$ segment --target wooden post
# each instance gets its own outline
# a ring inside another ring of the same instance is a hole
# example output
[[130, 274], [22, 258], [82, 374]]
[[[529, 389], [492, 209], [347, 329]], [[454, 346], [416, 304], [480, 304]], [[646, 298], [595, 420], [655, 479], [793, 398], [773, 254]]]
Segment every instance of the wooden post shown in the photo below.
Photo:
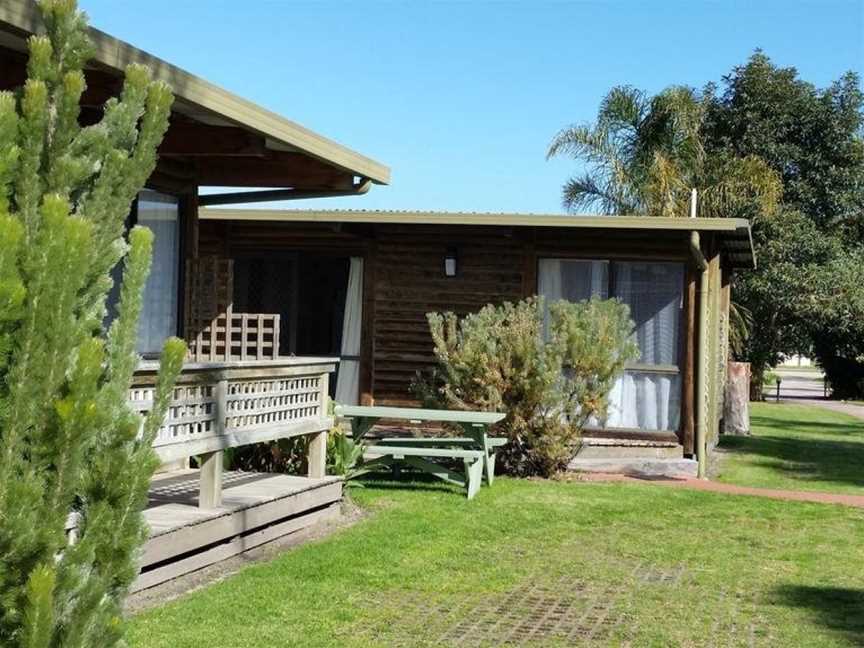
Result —
[[[220, 450], [204, 454], [200, 456], [199, 508], [208, 509], [219, 507], [222, 503], [223, 452]], [[227, 408], [227, 380], [221, 378], [216, 385], [214, 394], [215, 398], [215, 431], [217, 435], [225, 435]]]
[[[307, 473], [309, 478], [320, 478], [326, 476], [326, 464], [327, 430], [312, 434], [309, 442], [307, 459], [308, 469]], [[324, 373], [320, 379], [320, 395], [319, 393], [321, 411], [320, 414], [321, 418], [325, 418], [329, 412], [327, 412], [329, 401], [329, 373]]]
[[221, 450], [201, 455], [199, 459], [201, 463], [200, 470], [199, 508], [204, 509], [211, 509], [221, 506], [222, 500], [222, 475], [223, 453]]
[[680, 437], [684, 453], [688, 455], [695, 454], [695, 417], [696, 343], [698, 335], [696, 321], [696, 273], [688, 267], [686, 275], [684, 298], [684, 336], [682, 342], [683, 357], [682, 362], [682, 373], [683, 377], [681, 410]]

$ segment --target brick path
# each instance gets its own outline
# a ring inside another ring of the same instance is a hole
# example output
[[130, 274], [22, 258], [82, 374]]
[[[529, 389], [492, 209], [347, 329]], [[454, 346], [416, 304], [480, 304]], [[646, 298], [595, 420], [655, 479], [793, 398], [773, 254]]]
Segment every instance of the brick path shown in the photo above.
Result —
[[693, 478], [645, 478], [616, 474], [594, 473], [584, 473], [579, 477], [586, 481], [612, 481], [647, 482], [663, 486], [681, 488], [688, 488], [696, 490], [736, 495], [756, 496], [788, 501], [836, 504], [864, 508], [864, 495], [855, 495], [820, 492], [793, 491], [789, 490], [748, 487]]

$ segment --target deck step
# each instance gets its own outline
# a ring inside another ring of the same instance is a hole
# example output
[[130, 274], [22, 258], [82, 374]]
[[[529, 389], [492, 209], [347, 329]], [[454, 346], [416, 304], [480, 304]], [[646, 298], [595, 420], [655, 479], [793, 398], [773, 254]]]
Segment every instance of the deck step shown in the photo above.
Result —
[[200, 471], [187, 469], [156, 475], [151, 483], [148, 508], [143, 512], [150, 529], [150, 536], [143, 548], [141, 559], [141, 572], [131, 588], [132, 593], [149, 588], [291, 534], [340, 517], [343, 483], [340, 477], [308, 478], [287, 475], [232, 471], [225, 472], [222, 506], [204, 509], [198, 507]]
[[695, 477], [697, 473], [697, 461], [692, 459], [634, 458], [583, 458], [578, 454], [568, 465], [568, 470], [572, 472], [594, 472], [656, 477]]
[[584, 437], [582, 441], [582, 445], [576, 457], [580, 459], [604, 459], [608, 460], [629, 459], [683, 459], [683, 447], [676, 442], [663, 440], [644, 440]]

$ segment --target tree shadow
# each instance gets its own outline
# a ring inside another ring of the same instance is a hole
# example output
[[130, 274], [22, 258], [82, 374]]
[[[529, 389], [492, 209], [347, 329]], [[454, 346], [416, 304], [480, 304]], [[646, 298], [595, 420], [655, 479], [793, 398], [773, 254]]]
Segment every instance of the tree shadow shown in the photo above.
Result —
[[778, 604], [788, 607], [803, 608], [812, 612], [823, 626], [842, 635], [854, 645], [864, 645], [864, 589], [795, 585], [783, 585], [773, 592]]
[[721, 446], [723, 451], [734, 454], [756, 455], [765, 459], [762, 464], [793, 479], [857, 486], [864, 488], [864, 471], [861, 467], [864, 463], [864, 444], [848, 441], [823, 440], [769, 435], [747, 437], [724, 437]]
[[770, 416], [751, 415], [751, 424], [754, 429], [773, 429], [787, 431], [791, 430], [806, 433], [815, 433], [860, 435], [864, 439], [864, 421], [858, 421], [846, 423], [801, 420], [793, 415], [781, 418], [775, 413]]

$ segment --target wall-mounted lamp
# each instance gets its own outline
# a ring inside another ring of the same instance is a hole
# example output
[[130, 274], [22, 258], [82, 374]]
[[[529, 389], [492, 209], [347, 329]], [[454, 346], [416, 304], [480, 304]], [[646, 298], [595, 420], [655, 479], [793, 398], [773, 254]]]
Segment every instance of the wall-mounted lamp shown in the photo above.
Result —
[[445, 254], [444, 263], [444, 272], [446, 277], [455, 277], [457, 273], [457, 250], [454, 248], [448, 248]]

